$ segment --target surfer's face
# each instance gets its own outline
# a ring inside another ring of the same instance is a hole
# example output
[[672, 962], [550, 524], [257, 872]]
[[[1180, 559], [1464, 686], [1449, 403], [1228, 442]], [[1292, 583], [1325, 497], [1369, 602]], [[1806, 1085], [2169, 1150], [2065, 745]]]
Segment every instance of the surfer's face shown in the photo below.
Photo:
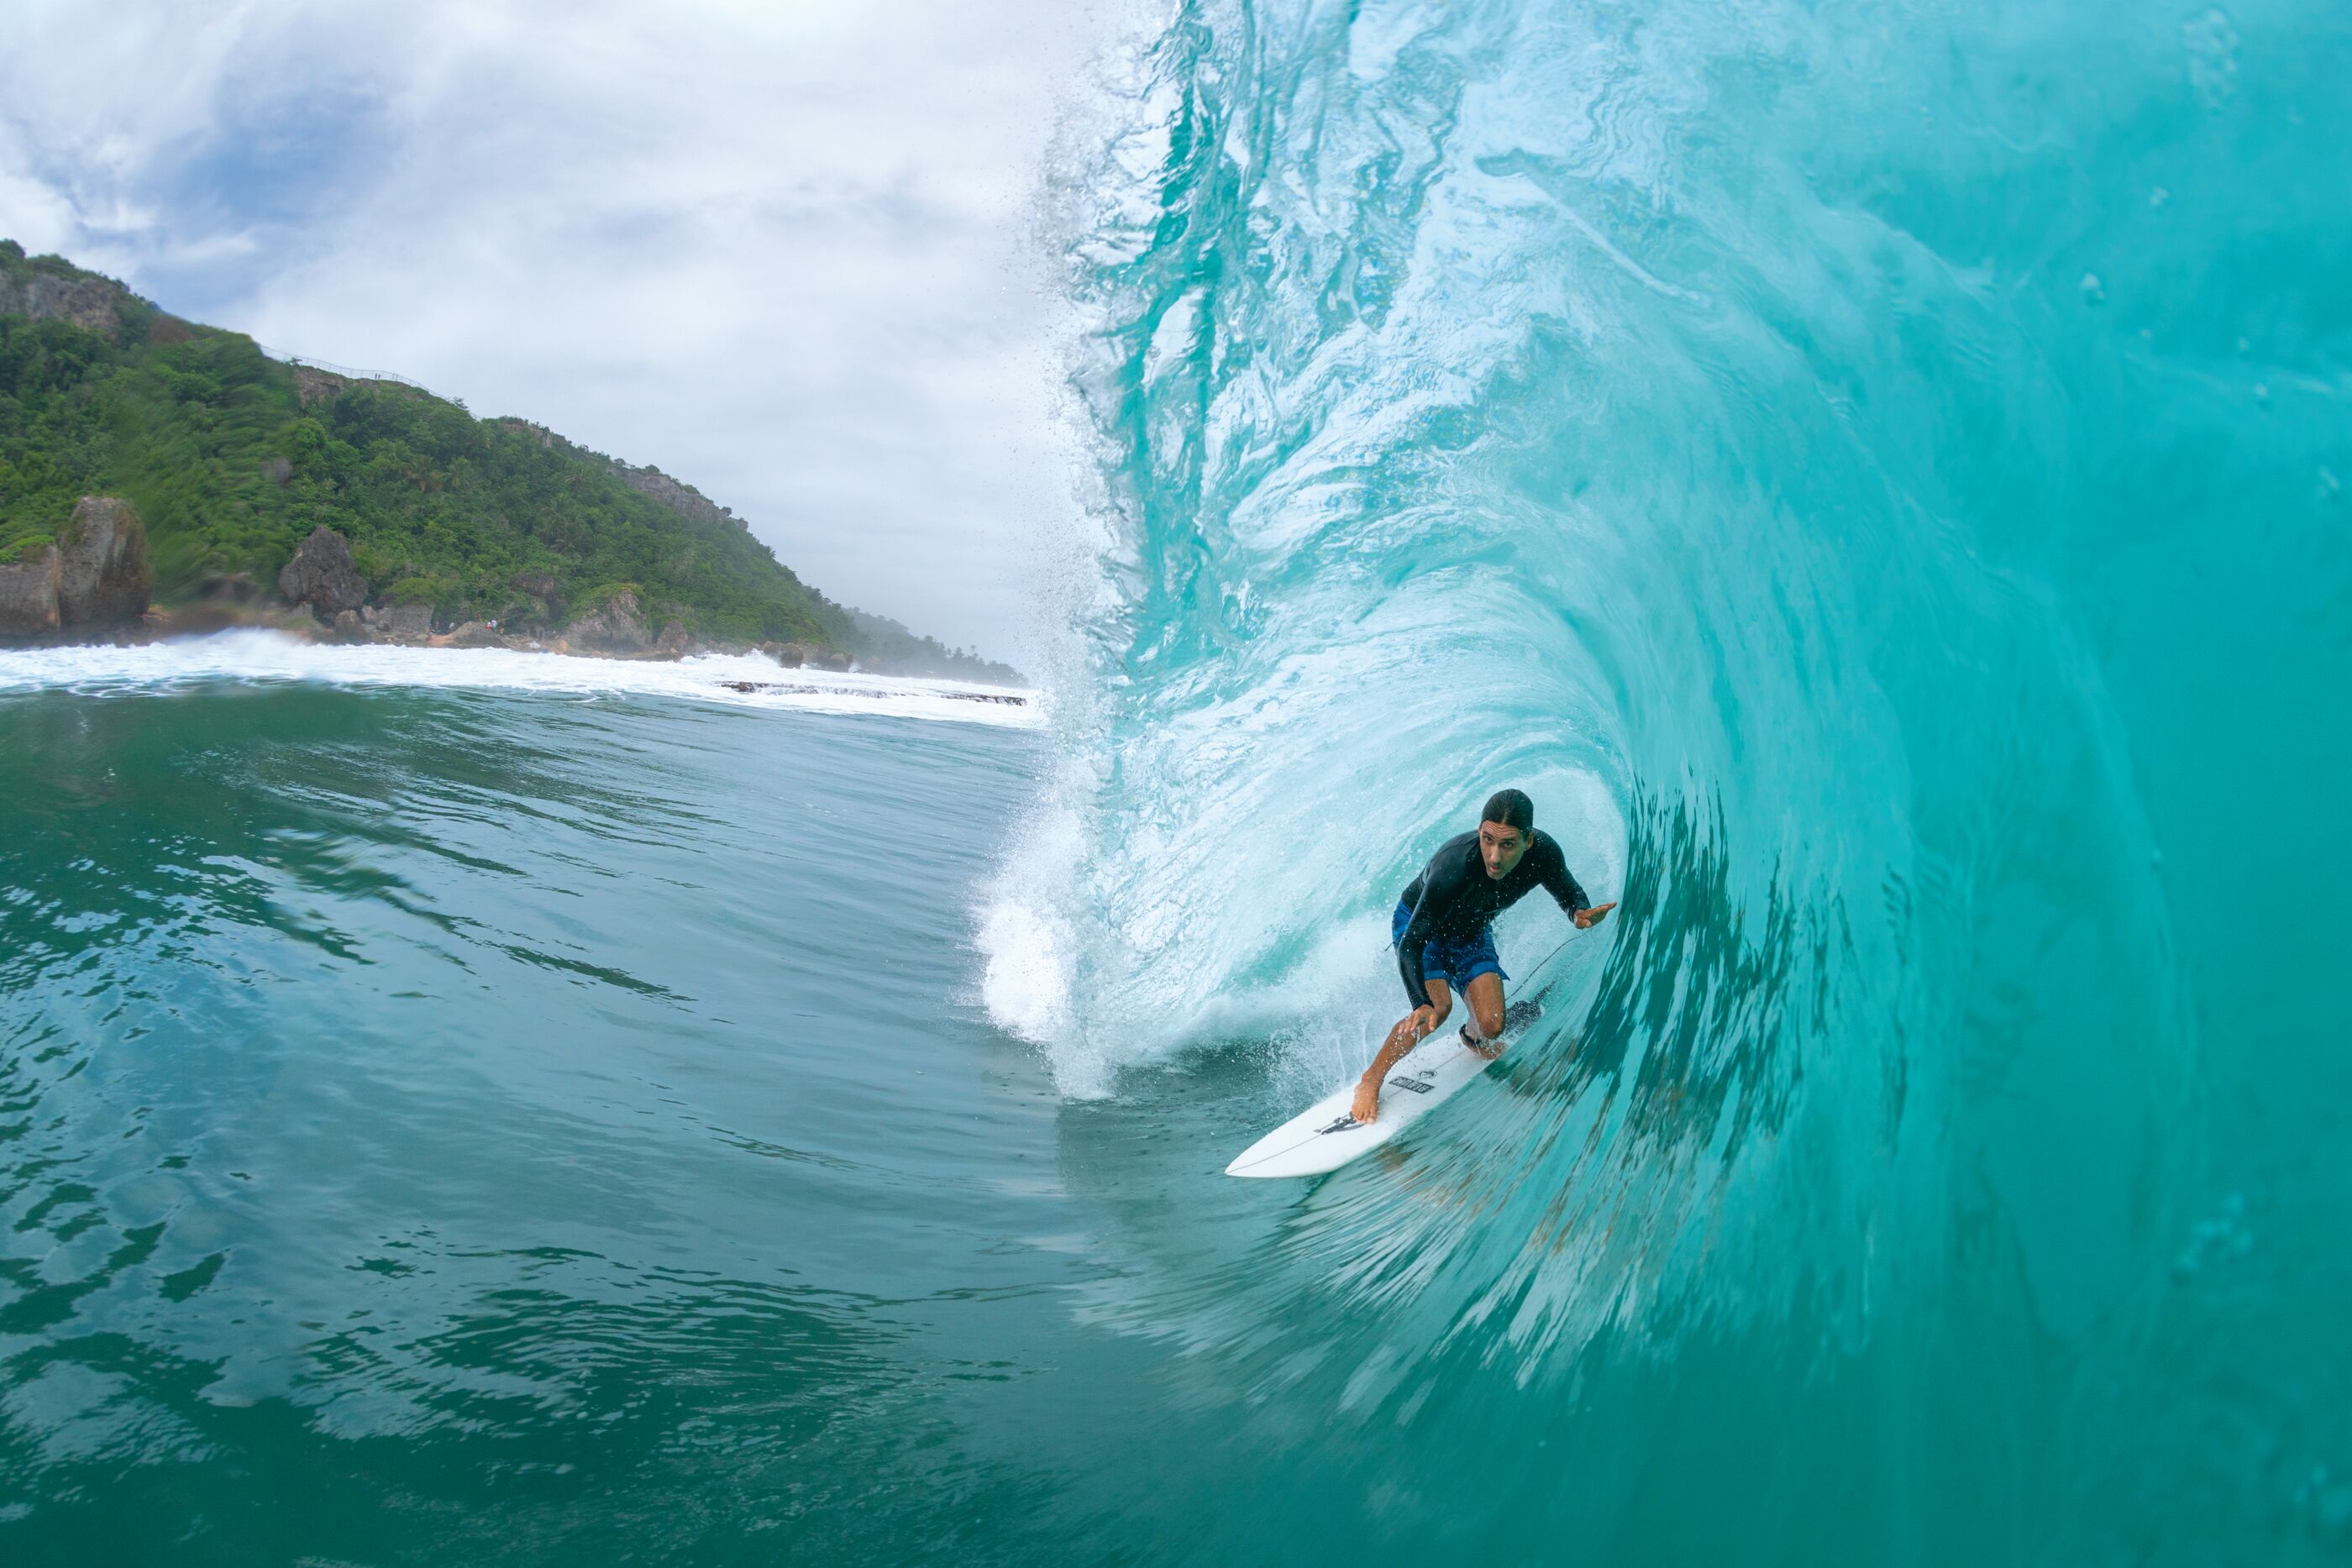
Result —
[[1500, 880], [1515, 869], [1529, 844], [1531, 835], [1497, 822], [1485, 821], [1479, 827], [1479, 845], [1486, 871], [1490, 879]]

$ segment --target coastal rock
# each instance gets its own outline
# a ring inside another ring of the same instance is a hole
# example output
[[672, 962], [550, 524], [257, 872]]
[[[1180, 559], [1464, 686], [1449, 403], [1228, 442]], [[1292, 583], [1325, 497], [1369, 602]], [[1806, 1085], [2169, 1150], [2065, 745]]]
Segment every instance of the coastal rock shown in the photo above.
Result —
[[68, 277], [33, 272], [13, 277], [0, 271], [0, 315], [22, 316], [35, 321], [56, 319], [87, 330], [119, 338], [121, 331], [121, 308], [131, 299], [128, 290], [110, 279], [93, 276]]
[[278, 584], [281, 594], [289, 603], [309, 605], [329, 618], [343, 610], [359, 608], [366, 600], [367, 589], [355, 566], [347, 542], [341, 535], [323, 525], [314, 528], [279, 574]]
[[296, 364], [290, 367], [299, 405], [306, 410], [318, 402], [333, 401], [352, 385], [348, 378], [305, 365]]
[[564, 631], [564, 640], [584, 650], [617, 653], [642, 653], [654, 640], [645, 622], [642, 611], [634, 591], [625, 589], [614, 593], [602, 608], [575, 619]]
[[534, 439], [542, 449], [551, 450], [561, 444], [568, 449], [571, 444], [548, 428], [536, 423], [517, 418], [507, 418], [497, 422], [499, 427], [507, 432]]
[[428, 638], [432, 632], [432, 611], [429, 605], [411, 603], [380, 607], [375, 622], [381, 633], [389, 638], [405, 640]]
[[851, 668], [853, 661], [849, 654], [839, 650], [826, 649], [819, 652], [814, 662], [826, 670], [839, 672], [846, 672]]
[[808, 662], [810, 651], [804, 644], [794, 643], [772, 643], [761, 644], [760, 651], [786, 667], [800, 667]]
[[60, 628], [58, 597], [59, 570], [58, 552], [54, 545], [47, 545], [31, 559], [0, 566], [0, 638], [37, 638], [54, 635]]
[[690, 636], [682, 623], [674, 621], [667, 623], [662, 631], [657, 646], [659, 653], [671, 657], [682, 657], [689, 651]]
[[359, 612], [348, 609], [337, 612], [333, 618], [331, 630], [334, 640], [341, 643], [362, 643], [369, 640], [369, 627], [362, 620]]
[[507, 640], [486, 622], [476, 620], [462, 623], [449, 634], [449, 646], [461, 648], [507, 647]]
[[563, 602], [558, 580], [551, 574], [541, 572], [517, 572], [509, 579], [509, 587], [527, 597], [522, 607], [511, 611], [508, 619], [511, 623], [541, 630], [552, 627], [562, 620]]
[[730, 527], [740, 530], [748, 526], [733, 515], [731, 509], [715, 504], [695, 488], [651, 466], [638, 468], [615, 460], [610, 469], [622, 483], [693, 523], [713, 528]]
[[108, 629], [137, 621], [148, 608], [154, 580], [143, 526], [131, 504], [116, 497], [87, 497], [80, 499], [58, 544], [57, 605], [58, 619], [66, 628]]

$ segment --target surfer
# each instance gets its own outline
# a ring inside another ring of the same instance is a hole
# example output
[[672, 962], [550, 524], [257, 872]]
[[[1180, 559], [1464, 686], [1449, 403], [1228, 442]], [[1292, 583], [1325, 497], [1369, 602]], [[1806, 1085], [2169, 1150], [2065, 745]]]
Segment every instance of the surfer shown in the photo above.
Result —
[[1451, 1012], [1453, 988], [1461, 989], [1473, 1015], [1460, 1030], [1464, 1045], [1490, 1059], [1500, 1052], [1496, 1041], [1505, 1026], [1504, 975], [1494, 946], [1491, 920], [1539, 884], [1553, 896], [1579, 930], [1590, 929], [1617, 904], [1592, 905], [1569, 871], [1558, 841], [1534, 828], [1532, 800], [1521, 790], [1505, 788], [1486, 800], [1477, 830], [1447, 840], [1403, 893], [1393, 915], [1392, 937], [1412, 1011], [1396, 1024], [1357, 1086], [1351, 1110], [1356, 1122], [1375, 1120], [1380, 1089], [1390, 1066], [1438, 1028]]

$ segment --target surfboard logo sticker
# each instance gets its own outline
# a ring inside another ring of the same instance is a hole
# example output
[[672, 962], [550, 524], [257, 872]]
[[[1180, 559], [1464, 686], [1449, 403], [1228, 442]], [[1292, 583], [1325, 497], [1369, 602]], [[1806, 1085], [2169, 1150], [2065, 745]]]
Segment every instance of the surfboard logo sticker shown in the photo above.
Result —
[[1433, 1084], [1426, 1080], [1427, 1074], [1421, 1078], [1393, 1077], [1388, 1081], [1390, 1086], [1407, 1090], [1419, 1093], [1427, 1093], [1433, 1088]]

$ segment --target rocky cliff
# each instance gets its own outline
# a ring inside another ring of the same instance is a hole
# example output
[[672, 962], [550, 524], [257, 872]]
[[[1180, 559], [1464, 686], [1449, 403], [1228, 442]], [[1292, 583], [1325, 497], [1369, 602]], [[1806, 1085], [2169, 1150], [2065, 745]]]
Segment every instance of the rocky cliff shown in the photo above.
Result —
[[695, 488], [653, 467], [638, 468], [615, 461], [611, 470], [622, 483], [688, 520], [714, 528], [728, 527], [741, 528], [746, 526], [730, 509], [715, 504]]
[[14, 561], [0, 565], [0, 638], [16, 640], [50, 637], [59, 633], [61, 627], [58, 601], [58, 557], [54, 544], [45, 542], [37, 549]]
[[29, 263], [18, 268], [0, 269], [0, 315], [21, 317], [32, 321], [57, 320], [114, 339], [121, 334], [122, 308], [133, 299], [127, 289], [113, 280], [93, 275], [64, 275], [40, 268], [38, 263]]
[[148, 609], [154, 579], [145, 530], [135, 509], [119, 497], [87, 497], [81, 498], [58, 538], [18, 545], [14, 561], [0, 565], [0, 638], [21, 640], [107, 632], [138, 622]]

